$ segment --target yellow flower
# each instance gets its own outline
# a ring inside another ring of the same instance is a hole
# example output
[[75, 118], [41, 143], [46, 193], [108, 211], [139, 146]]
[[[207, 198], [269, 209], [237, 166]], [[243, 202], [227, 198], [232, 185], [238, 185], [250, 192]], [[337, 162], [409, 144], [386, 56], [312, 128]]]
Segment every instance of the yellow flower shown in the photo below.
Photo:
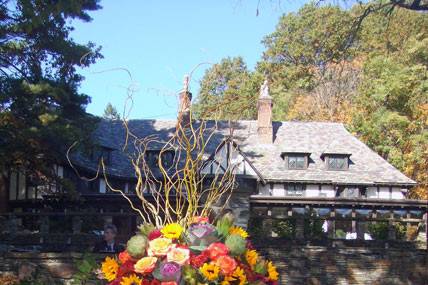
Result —
[[136, 274], [133, 274], [127, 277], [123, 277], [120, 283], [120, 285], [141, 285], [142, 281]]
[[267, 264], [268, 278], [272, 281], [277, 281], [278, 279], [278, 275], [279, 275], [276, 269], [276, 268], [270, 260]]
[[157, 257], [144, 257], [139, 260], [138, 260], [134, 266], [135, 273], [136, 272], [142, 274], [146, 274], [151, 273], [154, 269], [157, 261]]
[[172, 244], [172, 240], [168, 238], [157, 238], [155, 239], [150, 241], [149, 243], [149, 247], [148, 252], [149, 256], [165, 256], [173, 246], [174, 248], [176, 244]]
[[101, 269], [105, 279], [106, 279], [110, 282], [116, 279], [117, 274], [119, 267], [119, 266], [115, 259], [108, 257], [106, 257], [104, 263], [103, 261]]
[[164, 236], [165, 237], [171, 239], [178, 239], [181, 235], [183, 231], [183, 228], [177, 223], [172, 223], [167, 225], [161, 230], [161, 231]]
[[245, 239], [246, 238], [250, 235], [241, 227], [235, 226], [234, 226], [230, 228], [229, 233], [229, 234], [233, 234], [238, 235]]
[[217, 279], [219, 275], [220, 269], [220, 267], [212, 263], [208, 264], [209, 263], [204, 263], [202, 267], [201, 266], [200, 271], [205, 278], [210, 281], [213, 281]]
[[247, 250], [245, 255], [247, 263], [252, 267], [255, 265], [256, 265], [258, 258], [258, 252], [257, 254], [256, 250]]
[[224, 285], [228, 285], [231, 283], [235, 283], [235, 281], [239, 281], [238, 285], [244, 285], [247, 281], [247, 279], [243, 269], [239, 267], [237, 267], [234, 272], [230, 275], [229, 276], [225, 276], [224, 281], [220, 284]]
[[172, 248], [167, 254], [167, 261], [170, 262], [175, 262], [181, 265], [188, 264], [188, 263], [190, 256], [190, 251], [189, 249], [179, 248]]

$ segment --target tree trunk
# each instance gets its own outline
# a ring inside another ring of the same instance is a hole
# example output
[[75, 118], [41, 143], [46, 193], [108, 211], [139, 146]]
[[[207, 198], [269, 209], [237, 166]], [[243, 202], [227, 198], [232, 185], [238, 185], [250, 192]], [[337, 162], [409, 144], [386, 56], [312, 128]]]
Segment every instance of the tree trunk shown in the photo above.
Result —
[[0, 173], [0, 214], [7, 213], [9, 210], [9, 206], [8, 201], [9, 203], [9, 199], [8, 186], [7, 188], [8, 182], [7, 184], [8, 180], [7, 177], [2, 173]]

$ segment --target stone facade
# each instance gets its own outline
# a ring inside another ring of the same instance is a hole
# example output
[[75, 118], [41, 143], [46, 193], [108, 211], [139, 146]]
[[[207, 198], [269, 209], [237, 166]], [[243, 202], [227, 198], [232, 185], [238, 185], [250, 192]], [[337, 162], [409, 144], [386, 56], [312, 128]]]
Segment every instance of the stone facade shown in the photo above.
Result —
[[[267, 257], [273, 260], [277, 266], [280, 273], [280, 284], [292, 285], [297, 284], [320, 284], [324, 285], [343, 284], [368, 284], [377, 285], [385, 284], [403, 285], [407, 284], [420, 285], [427, 284], [428, 278], [428, 255], [426, 250], [422, 250], [403, 248], [343, 248], [337, 247], [294, 245], [287, 242], [273, 241], [265, 242], [256, 247]], [[45, 279], [48, 284], [71, 284], [73, 274], [75, 270], [75, 261], [82, 258], [82, 253], [0, 253], [0, 275], [7, 272], [17, 273], [21, 267], [34, 267]], [[100, 255], [99, 260], [104, 257]]]
[[265, 241], [258, 246], [259, 250], [274, 261], [280, 274], [280, 284], [294, 285], [301, 284], [319, 285], [347, 284], [361, 284], [384, 285], [388, 284], [401, 285], [407, 284], [420, 285], [428, 284], [428, 254], [426, 250], [401, 248], [362, 248], [314, 246], [305, 246], [287, 245], [283, 242], [277, 241], [269, 242]]

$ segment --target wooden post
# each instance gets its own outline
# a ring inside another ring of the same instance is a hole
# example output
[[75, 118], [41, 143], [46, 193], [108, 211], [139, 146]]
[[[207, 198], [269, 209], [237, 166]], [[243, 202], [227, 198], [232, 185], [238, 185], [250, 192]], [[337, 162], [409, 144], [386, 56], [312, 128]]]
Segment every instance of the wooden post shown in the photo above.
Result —
[[268, 208], [267, 215], [268, 217], [264, 219], [262, 223], [263, 233], [267, 233], [268, 238], [269, 237], [272, 237], [272, 212], [271, 208]]
[[388, 220], [388, 240], [395, 240], [396, 238], [396, 233], [394, 225], [393, 216], [393, 211], [391, 211], [390, 214], [390, 216]]
[[328, 238], [333, 239], [335, 238], [335, 211], [333, 208], [330, 213], [330, 218], [332, 218], [328, 220]]
[[299, 215], [296, 220], [296, 239], [303, 240], [304, 238], [304, 217], [303, 217], [300, 215]]
[[5, 174], [0, 172], [0, 214], [7, 213], [9, 210], [9, 180], [6, 176]]

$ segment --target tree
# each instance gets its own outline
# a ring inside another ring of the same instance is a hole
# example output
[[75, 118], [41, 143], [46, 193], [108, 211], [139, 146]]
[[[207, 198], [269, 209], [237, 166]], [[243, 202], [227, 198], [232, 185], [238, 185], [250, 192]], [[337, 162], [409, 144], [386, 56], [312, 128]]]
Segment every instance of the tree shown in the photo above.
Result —
[[358, 111], [354, 113], [354, 117], [352, 125], [354, 131], [376, 151], [402, 171], [419, 182], [419, 186], [410, 194], [414, 197], [428, 198], [428, 176], [427, 172], [428, 162], [428, 55], [426, 48], [428, 41], [428, 37], [415, 37], [407, 43], [406, 48], [397, 54], [373, 56], [364, 64], [364, 76], [359, 88], [360, 94], [357, 107]]
[[284, 120], [287, 116], [290, 106], [296, 98], [296, 94], [313, 90], [325, 72], [330, 63], [336, 64], [345, 60], [352, 55], [353, 47], [349, 45], [349, 38], [352, 28], [352, 18], [349, 12], [332, 5], [319, 7], [314, 4], [307, 4], [296, 13], [290, 13], [281, 17], [275, 31], [264, 38], [263, 43], [267, 46], [262, 59], [258, 65], [258, 69], [262, 74], [267, 74], [271, 81], [271, 94], [275, 101], [274, 110], [274, 120]]
[[258, 90], [262, 80], [261, 74], [251, 73], [247, 68], [245, 63], [241, 57], [236, 58], [225, 58], [219, 63], [214, 65], [207, 70], [200, 84], [200, 90], [195, 108], [195, 115], [200, 118], [233, 119], [242, 118], [251, 119], [256, 117], [256, 107]]
[[357, 95], [357, 89], [360, 79], [360, 63], [356, 61], [351, 62], [345, 61], [337, 64], [329, 63], [323, 74], [319, 72], [315, 74], [314, 78], [317, 82], [315, 87], [309, 91], [301, 90], [292, 104], [287, 115], [287, 119], [291, 120], [310, 121], [334, 121], [346, 123], [350, 123], [351, 119], [351, 109]]
[[[52, 164], [63, 161], [65, 150], [73, 141], [84, 138], [89, 132], [94, 119], [85, 112], [85, 107], [90, 101], [89, 96], [77, 92], [79, 84], [84, 78], [75, 72], [77, 66], [84, 67], [88, 66], [100, 57], [100, 48], [91, 43], [84, 45], [76, 43], [70, 36], [71, 31], [70, 20], [91, 21], [87, 11], [93, 11], [100, 8], [97, 0], [61, 1], [26, 1], [22, 0], [14, 1], [2, 0], [0, 7], [0, 172], [0, 185], [4, 186], [5, 174], [8, 170], [25, 171], [28, 176], [48, 180], [56, 178], [52, 170]], [[0, 193], [6, 194], [4, 188]]]
[[120, 115], [116, 108], [109, 102], [104, 110], [103, 117], [104, 119], [111, 120], [120, 120]]

